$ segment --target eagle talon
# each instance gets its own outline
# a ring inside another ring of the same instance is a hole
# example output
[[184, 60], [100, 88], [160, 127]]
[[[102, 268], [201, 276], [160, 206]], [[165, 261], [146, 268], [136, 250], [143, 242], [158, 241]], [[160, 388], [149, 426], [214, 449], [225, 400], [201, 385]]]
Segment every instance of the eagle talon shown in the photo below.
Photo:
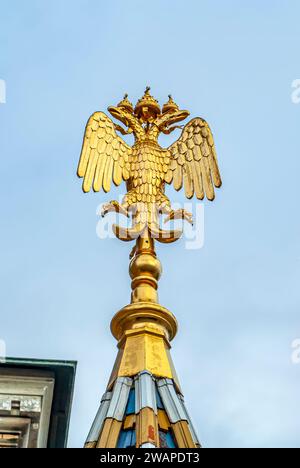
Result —
[[112, 212], [116, 212], [124, 215], [129, 218], [129, 214], [127, 210], [120, 204], [117, 201], [113, 200], [106, 204], [105, 204], [102, 206], [101, 215], [103, 218], [107, 213]]
[[179, 209], [175, 211], [173, 210], [171, 210], [168, 215], [164, 221], [165, 224], [171, 220], [179, 219], [183, 219], [192, 225], [193, 225], [193, 217], [191, 213], [183, 209]]

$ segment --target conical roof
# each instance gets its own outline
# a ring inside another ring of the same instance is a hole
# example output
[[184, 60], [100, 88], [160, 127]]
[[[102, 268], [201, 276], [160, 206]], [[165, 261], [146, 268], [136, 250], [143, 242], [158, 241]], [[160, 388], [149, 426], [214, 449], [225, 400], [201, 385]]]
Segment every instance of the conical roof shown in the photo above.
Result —
[[177, 448], [195, 448], [200, 447], [196, 434], [186, 408], [182, 394], [177, 392], [173, 379], [157, 378], [148, 371], [142, 371], [133, 378], [127, 377], [120, 377], [116, 380], [112, 390], [107, 392], [103, 395], [99, 409], [86, 442], [85, 446], [91, 448]]
[[132, 281], [132, 302], [119, 311], [112, 319], [111, 328], [113, 334], [118, 341], [119, 350], [108, 385], [85, 445], [86, 448], [125, 448], [129, 447], [144, 448], [155, 448], [159, 447], [172, 448], [199, 448], [200, 444], [185, 406], [183, 395], [170, 354], [170, 342], [177, 332], [177, 322], [172, 313], [158, 303], [157, 282], [161, 273], [161, 265], [155, 254], [153, 238], [147, 237], [137, 239], [136, 249], [129, 268]]

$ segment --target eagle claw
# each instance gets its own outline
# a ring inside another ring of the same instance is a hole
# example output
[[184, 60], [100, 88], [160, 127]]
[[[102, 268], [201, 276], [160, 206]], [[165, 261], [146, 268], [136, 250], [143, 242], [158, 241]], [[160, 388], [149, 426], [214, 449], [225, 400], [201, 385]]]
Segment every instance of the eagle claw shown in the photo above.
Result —
[[101, 212], [101, 216], [104, 217], [107, 213], [112, 212], [116, 212], [124, 215], [128, 217], [129, 217], [129, 214], [127, 210], [120, 204], [117, 201], [113, 200], [108, 203], [103, 205], [102, 208]]
[[193, 225], [193, 217], [191, 213], [183, 209], [179, 209], [175, 211], [173, 210], [171, 210], [168, 215], [164, 221], [165, 224], [171, 220], [179, 219], [183, 219], [189, 223], [189, 224]]

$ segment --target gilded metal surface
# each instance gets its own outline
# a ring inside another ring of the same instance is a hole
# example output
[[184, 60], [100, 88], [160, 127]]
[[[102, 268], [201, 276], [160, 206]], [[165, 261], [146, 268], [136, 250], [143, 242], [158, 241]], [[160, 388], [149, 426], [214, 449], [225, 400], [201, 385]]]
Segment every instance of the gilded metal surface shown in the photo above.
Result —
[[158, 411], [158, 420], [159, 428], [165, 431], [168, 431], [170, 427], [171, 424], [167, 415], [165, 411], [160, 409]]
[[127, 337], [122, 358], [118, 372], [118, 376], [132, 376], [137, 374], [143, 370], [146, 370], [159, 377], [167, 377], [172, 378], [172, 372], [167, 353], [166, 352], [166, 344], [163, 336], [156, 336], [149, 333], [137, 333], [139, 334]]
[[136, 446], [138, 449], [142, 445], [146, 443], [150, 443], [159, 448], [158, 425], [157, 417], [152, 409], [148, 408], [144, 408], [138, 413], [136, 420]]
[[[114, 200], [103, 207], [103, 215], [111, 211], [116, 211], [132, 218], [133, 224], [132, 228], [126, 229], [119, 226], [114, 226], [115, 235], [123, 240], [134, 240], [147, 230], [161, 242], [172, 242], [180, 237], [181, 231], [164, 232], [159, 225], [159, 214], [166, 214], [168, 219], [182, 218], [192, 223], [192, 216], [184, 210], [172, 211], [170, 200], [165, 194], [165, 184], [172, 184], [177, 191], [184, 187], [186, 197], [191, 199], [194, 195], [201, 200], [206, 196], [210, 200], [215, 199], [214, 187], [221, 187], [221, 180], [212, 132], [206, 121], [199, 117], [193, 119], [185, 125], [178, 140], [167, 148], [163, 148], [157, 143], [160, 133], [169, 134], [178, 127], [175, 123], [185, 120], [190, 113], [186, 110], [180, 110], [171, 97], [161, 110], [157, 101], [150, 94], [148, 87], [144, 95], [138, 102], [134, 110], [126, 95], [117, 106], [110, 106], [107, 111], [125, 125], [126, 129], [116, 124], [103, 112], [95, 112], [89, 119], [86, 127], [80, 159], [77, 172], [79, 177], [83, 178], [83, 191], [88, 192], [92, 189], [97, 192], [102, 189], [106, 192], [110, 191], [112, 181], [117, 187], [125, 180], [127, 192], [121, 204]], [[124, 134], [133, 133], [135, 141], [133, 146], [129, 146], [116, 132]]]
[[122, 424], [123, 423], [114, 419], [106, 419], [99, 439], [97, 443], [96, 448], [115, 448], [117, 444]]
[[89, 449], [98, 447], [97, 446], [97, 441], [93, 442], [86, 442], [84, 446], [84, 448], [88, 448]]
[[124, 429], [126, 430], [134, 428], [134, 427], [136, 423], [136, 416], [135, 414], [131, 414], [127, 416], [126, 417], [124, 423]]
[[117, 313], [113, 318], [111, 324], [111, 329], [113, 336], [120, 341], [127, 331], [131, 331], [135, 333], [142, 330], [146, 325], [149, 329], [149, 332], [163, 334], [168, 340], [172, 340], [175, 336], [177, 332], [177, 322], [173, 314], [164, 307], [157, 303], [153, 303], [141, 301], [139, 302], [133, 303], [126, 306]]
[[[171, 312], [158, 303], [158, 282], [162, 273], [161, 264], [156, 255], [154, 240], [165, 243], [173, 242], [181, 236], [181, 230], [166, 231], [160, 228], [160, 215], [166, 215], [165, 220], [184, 219], [192, 224], [192, 215], [184, 210], [172, 210], [170, 201], [165, 194], [165, 184], [173, 184], [176, 191], [184, 188], [188, 200], [194, 196], [201, 200], [206, 196], [210, 200], [215, 199], [214, 187], [221, 187], [221, 181], [212, 133], [206, 121], [198, 116], [185, 125], [178, 140], [165, 149], [157, 143], [160, 133], [169, 134], [179, 127], [175, 124], [183, 120], [189, 115], [188, 111], [180, 109], [170, 96], [162, 109], [147, 89], [134, 108], [126, 96], [117, 106], [108, 108], [111, 115], [123, 123], [125, 128], [115, 123], [102, 112], [93, 113], [87, 124], [78, 169], [78, 176], [83, 178], [83, 192], [104, 190], [109, 193], [112, 181], [118, 187], [124, 180], [127, 192], [120, 205], [116, 200], [104, 205], [102, 215], [115, 211], [132, 219], [132, 227], [126, 228], [113, 225], [115, 236], [124, 241], [136, 240], [136, 244], [132, 251], [129, 269], [131, 280], [131, 302], [120, 310], [111, 320], [111, 330], [118, 343], [118, 355], [107, 388], [112, 394], [111, 401], [102, 405], [85, 447], [117, 447], [120, 430], [136, 430], [136, 447], [159, 447], [159, 435], [158, 424], [163, 431], [169, 431], [171, 426], [178, 448], [191, 448], [200, 446], [183, 401], [179, 384], [170, 354], [170, 342], [177, 333], [177, 321]], [[135, 385], [136, 396], [135, 414], [125, 414], [130, 389]], [[132, 133], [135, 140], [133, 146], [128, 145], [117, 133], [124, 135]], [[157, 408], [156, 382], [164, 410]]]
[[192, 438], [190, 430], [187, 421], [180, 421], [176, 423], [171, 425], [173, 430], [174, 434], [178, 447], [179, 448], [197, 448], [197, 447]]

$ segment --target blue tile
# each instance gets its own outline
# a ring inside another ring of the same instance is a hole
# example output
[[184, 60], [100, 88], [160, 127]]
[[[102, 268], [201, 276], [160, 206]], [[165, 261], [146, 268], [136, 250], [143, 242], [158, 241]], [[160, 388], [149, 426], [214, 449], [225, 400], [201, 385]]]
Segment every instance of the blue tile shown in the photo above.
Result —
[[164, 407], [160, 396], [157, 388], [156, 387], [156, 392], [157, 408], [160, 409], [164, 409]]
[[135, 389], [131, 389], [129, 394], [128, 401], [126, 409], [126, 415], [133, 414], [135, 413]]
[[176, 448], [175, 442], [172, 434], [170, 430], [166, 433], [162, 431], [159, 431], [160, 445], [161, 448]]
[[117, 448], [124, 448], [135, 447], [136, 439], [135, 430], [121, 430], [117, 446]]

